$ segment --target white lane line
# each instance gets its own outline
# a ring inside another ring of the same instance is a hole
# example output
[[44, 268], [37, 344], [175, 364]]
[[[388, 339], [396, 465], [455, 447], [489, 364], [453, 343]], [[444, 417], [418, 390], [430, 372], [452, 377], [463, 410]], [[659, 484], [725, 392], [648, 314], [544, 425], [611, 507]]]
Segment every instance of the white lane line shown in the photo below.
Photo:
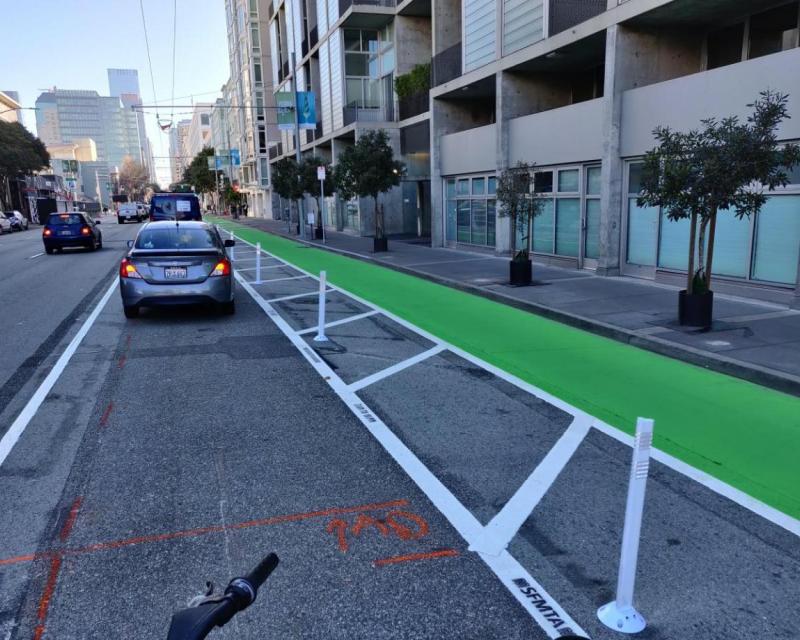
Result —
[[118, 284], [118, 278], [115, 274], [112, 284], [87, 318], [48, 374], [0, 441], [0, 466], [5, 460], [30, 422], [66, 367], [73, 355], [105, 306]]
[[445, 350], [444, 345], [436, 345], [434, 347], [412, 357], [397, 363], [391, 366], [352, 383], [347, 387], [352, 391], [358, 391], [385, 378], [417, 364]]
[[269, 279], [262, 279], [260, 282], [250, 281], [249, 280], [250, 284], [258, 286], [259, 285], [275, 282], [287, 281], [291, 280], [306, 279], [310, 277], [306, 275], [301, 275], [297, 276], [284, 277]]
[[[481, 523], [388, 427], [341, 379], [290, 326], [270, 304], [240, 274], [235, 274], [236, 279], [275, 324], [281, 330], [351, 411], [425, 494], [468, 544], [478, 539], [483, 529]], [[500, 556], [478, 555], [512, 593], [533, 619], [552, 640], [561, 637], [568, 632], [588, 638], [588, 634], [581, 628], [517, 561], [504, 551]], [[524, 590], [519, 584], [520, 579], [530, 585]]]
[[43, 252], [39, 252], [41, 253], [38, 253], [28, 257], [28, 259], [34, 259], [43, 255], [45, 255], [45, 253]]
[[[714, 492], [796, 535], [800, 536], [800, 520], [782, 512], [718, 479], [654, 447], [651, 451], [652, 457], [673, 470], [694, 480]], [[517, 387], [545, 401], [574, 416], [584, 413], [571, 405], [543, 390], [457, 347], [448, 343], [386, 310], [344, 289], [330, 285], [337, 290], [369, 308], [377, 310], [385, 316], [435, 343], [444, 345], [448, 350]], [[631, 447], [634, 438], [619, 429], [596, 419], [593, 426], [605, 434]], [[316, 279], [314, 275], [296, 266], [284, 261], [286, 265]], [[278, 260], [282, 259], [268, 252], [263, 252]]]
[[[301, 293], [274, 298], [269, 300], [270, 303], [285, 301], [319, 294], [319, 291], [310, 291], [312, 292]], [[326, 289], [326, 293], [331, 293], [335, 290], [328, 288], [330, 289]]]
[[559, 439], [502, 509], [485, 527], [482, 535], [469, 549], [495, 556], [499, 555], [506, 548], [572, 457], [588, 433], [593, 420], [590, 415], [577, 416]]
[[[338, 326], [366, 318], [381, 313], [376, 310], [369, 311], [326, 323], [324, 326], [325, 329]], [[298, 336], [318, 331], [318, 327], [314, 326], [303, 330], [297, 331]], [[299, 276], [299, 278], [307, 278], [310, 276]]]
[[[262, 270], [285, 267], [288, 265], [282, 264], [278, 264], [274, 265], [262, 266]], [[244, 271], [242, 272], [251, 271], [255, 271], [256, 269], [255, 267], [245, 268], [239, 268], [234, 266], [235, 271]]]

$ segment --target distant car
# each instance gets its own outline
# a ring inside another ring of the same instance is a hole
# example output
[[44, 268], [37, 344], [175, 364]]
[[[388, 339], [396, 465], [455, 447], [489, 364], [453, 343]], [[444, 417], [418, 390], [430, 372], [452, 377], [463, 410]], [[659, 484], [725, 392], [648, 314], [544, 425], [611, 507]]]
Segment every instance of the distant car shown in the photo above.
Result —
[[129, 242], [130, 250], [119, 266], [120, 288], [125, 316], [134, 319], [142, 307], [165, 306], [188, 304], [214, 304], [227, 314], [235, 313], [233, 269], [225, 248], [234, 246], [234, 239], [223, 240], [215, 227], [203, 222], [191, 221], [160, 221], [146, 223], [139, 231], [135, 240]]
[[[7, 211], [2, 214], [10, 223], [12, 231], [21, 231], [27, 228], [27, 220], [20, 214], [18, 218], [15, 211]], [[26, 223], [23, 226], [23, 220]]]
[[21, 212], [17, 210], [13, 210], [12, 213], [16, 219], [20, 221], [23, 230], [28, 230], [29, 226], [29, 221]]
[[13, 232], [10, 220], [3, 215], [0, 215], [0, 234], [11, 233]]
[[202, 215], [198, 197], [192, 193], [158, 193], [151, 196], [149, 217], [150, 221], [168, 220], [187, 220], [202, 221]]
[[42, 237], [46, 253], [50, 254], [68, 247], [83, 247], [91, 250], [102, 249], [102, 235], [97, 226], [97, 222], [88, 214], [77, 212], [67, 212], [63, 213], [54, 213], [50, 215], [42, 231]]
[[129, 222], [139, 222], [146, 218], [146, 214], [141, 209], [137, 203], [121, 203], [117, 213], [118, 224], [123, 224]]

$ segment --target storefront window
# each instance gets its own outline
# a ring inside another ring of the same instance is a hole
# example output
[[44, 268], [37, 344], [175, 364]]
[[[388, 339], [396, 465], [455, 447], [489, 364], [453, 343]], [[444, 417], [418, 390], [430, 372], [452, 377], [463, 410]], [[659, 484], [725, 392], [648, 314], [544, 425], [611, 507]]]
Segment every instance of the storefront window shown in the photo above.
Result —
[[560, 170], [558, 173], [558, 193], [577, 193], [579, 190], [579, 169], [571, 169], [569, 170]]
[[542, 210], [540, 214], [534, 218], [533, 227], [533, 249], [535, 252], [548, 253], [553, 253], [554, 245], [554, 208], [552, 199], [548, 199], [543, 202]]
[[764, 281], [792, 285], [796, 283], [798, 274], [798, 263], [800, 247], [800, 195], [771, 196], [757, 216], [755, 227], [753, 278]]
[[599, 257], [600, 214], [600, 199], [587, 199], [586, 204], [585, 248], [585, 258], [596, 259]]
[[629, 263], [645, 266], [654, 266], [656, 262], [657, 229], [659, 220], [659, 207], [639, 207], [636, 203], [636, 198], [629, 198], [628, 232], [627, 259]]
[[560, 198], [556, 200], [556, 254], [565, 256], [578, 257], [578, 250], [579, 246], [578, 242], [580, 222], [580, 198]]
[[446, 200], [445, 207], [446, 241], [494, 247], [496, 239], [496, 202], [494, 196], [496, 181], [495, 176], [477, 176], [470, 178], [448, 178], [445, 183], [445, 192]]

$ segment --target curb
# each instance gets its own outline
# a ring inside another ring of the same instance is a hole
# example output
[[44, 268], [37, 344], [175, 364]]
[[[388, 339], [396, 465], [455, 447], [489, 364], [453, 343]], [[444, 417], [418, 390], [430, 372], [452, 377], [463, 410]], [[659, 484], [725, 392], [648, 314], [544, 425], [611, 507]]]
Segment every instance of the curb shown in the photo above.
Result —
[[778, 373], [765, 367], [745, 364], [727, 357], [709, 353], [692, 347], [675, 343], [653, 336], [645, 336], [629, 330], [567, 312], [558, 310], [536, 303], [520, 300], [502, 293], [486, 290], [481, 287], [442, 277], [417, 271], [404, 266], [387, 263], [369, 256], [308, 241], [289, 234], [264, 229], [237, 221], [243, 226], [297, 242], [301, 244], [356, 259], [478, 296], [556, 321], [588, 332], [697, 366], [735, 377], [788, 394], [800, 397], [800, 377]]

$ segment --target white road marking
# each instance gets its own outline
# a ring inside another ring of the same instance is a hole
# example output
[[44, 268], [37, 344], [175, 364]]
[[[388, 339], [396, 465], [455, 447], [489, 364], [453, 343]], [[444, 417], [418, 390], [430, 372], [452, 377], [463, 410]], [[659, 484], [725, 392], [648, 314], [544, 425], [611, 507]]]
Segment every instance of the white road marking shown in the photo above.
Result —
[[484, 529], [482, 536], [469, 549], [496, 556], [505, 550], [520, 528], [547, 492], [574, 454], [588, 433], [593, 420], [591, 416], [583, 415], [575, 418], [568, 428], [506, 504], [503, 509], [494, 516]]
[[[290, 300], [319, 294], [319, 291], [313, 291], [309, 292], [283, 296], [278, 298], [270, 299], [269, 302], [272, 303]], [[331, 293], [335, 290], [330, 288], [326, 289], [326, 293]]]
[[111, 285], [80, 328], [58, 360], [0, 441], [0, 466], [5, 460], [30, 422], [66, 367], [73, 355], [105, 306], [118, 284], [118, 278], [115, 274]]
[[43, 255], [45, 255], [45, 252], [42, 252], [38, 253], [28, 257], [28, 259], [34, 259]]
[[358, 391], [385, 378], [417, 364], [445, 350], [444, 345], [436, 345], [430, 349], [363, 378], [350, 384], [349, 389], [353, 391]]
[[285, 277], [270, 279], [263, 279], [259, 282], [251, 281], [247, 281], [252, 285], [261, 285], [273, 282], [278, 282], [291, 280], [306, 279], [310, 277], [306, 275], [301, 275], [299, 276], [295, 276]]
[[[325, 329], [338, 326], [366, 318], [381, 313], [376, 310], [369, 311], [326, 323], [324, 326]], [[298, 335], [304, 335], [318, 331], [318, 327], [314, 326], [297, 332]], [[310, 276], [300, 276], [297, 278], [307, 278]]]

